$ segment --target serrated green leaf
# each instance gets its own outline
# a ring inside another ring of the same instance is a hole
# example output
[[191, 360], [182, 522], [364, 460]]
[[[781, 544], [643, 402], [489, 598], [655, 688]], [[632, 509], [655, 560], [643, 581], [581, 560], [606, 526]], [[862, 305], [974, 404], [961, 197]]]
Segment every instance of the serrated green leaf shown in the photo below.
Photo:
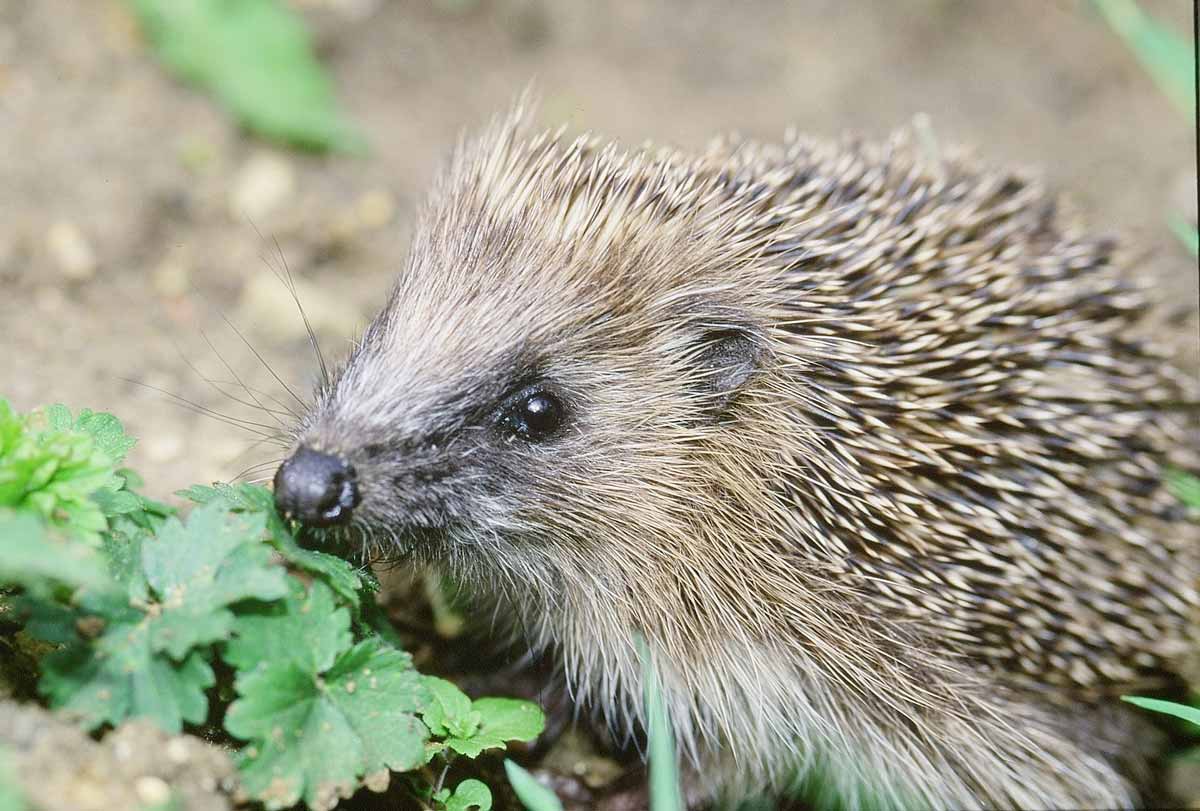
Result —
[[136, 439], [126, 434], [120, 421], [112, 414], [101, 412], [94, 412], [89, 409], [83, 409], [69, 427], [74, 430], [81, 431], [92, 437], [97, 448], [107, 456], [112, 466], [117, 467], [123, 460], [136, 443]]
[[157, 536], [142, 543], [142, 563], [147, 583], [159, 601], [156, 614], [149, 623], [151, 645], [179, 660], [195, 646], [227, 639], [235, 617], [227, 606], [245, 599], [271, 600], [285, 596], [288, 590], [284, 569], [271, 564], [271, 550], [261, 541], [264, 525], [260, 518], [251, 514], [230, 513], [219, 503], [196, 508], [185, 525], [173, 517], [164, 523]]
[[509, 741], [531, 741], [544, 730], [545, 719], [542, 710], [531, 702], [507, 698], [481, 698], [471, 703], [471, 719], [474, 723], [463, 727], [467, 730], [474, 726], [474, 730], [458, 736], [452, 724], [448, 724], [452, 734], [444, 740], [447, 747], [465, 756], [475, 758], [485, 749], [504, 748]]
[[6, 401], [0, 400], [0, 506], [37, 513], [49, 522], [99, 546], [100, 534], [108, 526], [103, 512], [90, 496], [101, 487], [111, 487], [116, 476], [114, 460], [100, 445], [101, 441], [112, 443], [110, 427], [98, 430], [99, 438], [77, 425], [64, 406], [53, 406], [26, 416], [16, 415]]
[[429, 691], [430, 701], [422, 710], [422, 718], [432, 735], [444, 738], [444, 746], [473, 759], [486, 749], [503, 748], [511, 740], [529, 741], [537, 737], [544, 728], [545, 719], [541, 709], [531, 702], [505, 698], [483, 698], [473, 701], [451, 682], [433, 676], [422, 676], [422, 682]]
[[197, 485], [176, 492], [180, 496], [199, 504], [222, 503], [229, 509], [262, 515], [266, 522], [270, 542], [288, 562], [325, 580], [344, 601], [356, 612], [360, 610], [362, 590], [373, 592], [379, 589], [370, 572], [361, 572], [339, 557], [301, 547], [283, 519], [278, 516], [272, 492], [261, 485], [215, 483], [211, 486]]
[[450, 725], [460, 725], [466, 720], [471, 711], [471, 699], [455, 685], [447, 680], [432, 676], [422, 676], [421, 680], [430, 697], [429, 704], [422, 709], [422, 719], [433, 735], [441, 737], [450, 734]]
[[158, 58], [179, 76], [208, 90], [248, 129], [277, 140], [314, 149], [361, 149], [362, 137], [338, 113], [329, 79], [315, 58], [302, 20], [278, 0], [242, 0], [233, 4], [227, 0], [129, 0]]
[[523, 768], [509, 759], [505, 759], [504, 764], [505, 772], [514, 791], [518, 798], [528, 811], [563, 811], [562, 803], [554, 792], [539, 782]]
[[38, 686], [54, 708], [76, 717], [85, 728], [93, 729], [106, 723], [115, 725], [130, 718], [144, 717], [152, 720], [168, 732], [179, 732], [183, 722], [201, 723], [207, 715], [206, 689], [216, 683], [212, 669], [198, 652], [177, 663], [155, 654], [151, 647], [145, 622], [122, 622], [110, 626], [92, 647], [78, 641], [50, 654], [43, 661], [43, 677]]
[[444, 802], [446, 811], [490, 811], [493, 801], [492, 795], [488, 786], [476, 779], [466, 779], [459, 783], [452, 794]]
[[226, 728], [232, 735], [253, 742], [243, 752], [240, 764], [244, 788], [269, 808], [285, 808], [303, 798], [312, 809], [327, 809], [356, 788], [361, 775], [387, 768], [403, 772], [424, 762], [425, 729], [413, 713], [428, 699], [406, 653], [391, 648], [377, 638], [370, 638], [341, 653], [330, 669], [321, 676], [290, 661], [261, 663], [252, 671], [240, 673], [234, 684], [240, 696], [226, 714]]
[[116, 585], [108, 575], [104, 562], [96, 550], [80, 541], [52, 533], [38, 516], [32, 513], [0, 512], [0, 584], [20, 585], [34, 593], [48, 595], [57, 585], [69, 589], [90, 588], [98, 590], [115, 589]]
[[306, 588], [298, 579], [290, 578], [287, 599], [241, 611], [235, 621], [232, 639], [225, 645], [223, 659], [240, 671], [249, 671], [264, 663], [293, 663], [305, 672], [320, 673], [330, 668], [337, 657], [351, 647], [350, 616], [346, 608], [338, 608], [331, 589], [321, 581], [315, 580]]
[[1182, 719], [1200, 727], [1200, 708], [1163, 700], [1132, 696], [1121, 696], [1122, 700], [1135, 706]]

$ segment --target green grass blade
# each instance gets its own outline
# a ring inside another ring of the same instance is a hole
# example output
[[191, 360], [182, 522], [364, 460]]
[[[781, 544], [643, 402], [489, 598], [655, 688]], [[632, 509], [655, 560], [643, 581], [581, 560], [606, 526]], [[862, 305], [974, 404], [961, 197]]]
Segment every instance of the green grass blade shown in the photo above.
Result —
[[1139, 707], [1168, 715], [1185, 720], [1200, 727], [1200, 708], [1185, 705], [1169, 701], [1133, 696], [1121, 696], [1122, 700]]
[[1195, 227], [1189, 224], [1184, 218], [1177, 214], [1171, 214], [1168, 220], [1169, 226], [1175, 235], [1193, 257], [1200, 257], [1200, 231]]
[[674, 739], [656, 670], [646, 642], [639, 635], [637, 642], [642, 664], [647, 722], [649, 778], [650, 811], [683, 811], [683, 806]]
[[1134, 0], [1092, 0], [1110, 26], [1125, 42], [1162, 91], [1188, 119], [1194, 121], [1196, 116], [1194, 59], [1193, 46], [1187, 39], [1144, 12]]
[[528, 811], [563, 811], [563, 805], [555, 793], [537, 781], [528, 771], [509, 759], [505, 759], [504, 766], [506, 774], [515, 794]]

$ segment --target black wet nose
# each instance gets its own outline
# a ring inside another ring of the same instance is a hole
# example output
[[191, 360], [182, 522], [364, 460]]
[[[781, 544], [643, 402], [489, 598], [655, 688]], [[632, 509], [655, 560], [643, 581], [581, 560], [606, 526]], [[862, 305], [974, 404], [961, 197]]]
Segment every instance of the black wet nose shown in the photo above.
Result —
[[296, 519], [311, 526], [326, 527], [346, 522], [360, 499], [355, 470], [352, 465], [337, 456], [302, 447], [279, 467], [274, 478], [274, 486], [277, 509], [286, 517]]

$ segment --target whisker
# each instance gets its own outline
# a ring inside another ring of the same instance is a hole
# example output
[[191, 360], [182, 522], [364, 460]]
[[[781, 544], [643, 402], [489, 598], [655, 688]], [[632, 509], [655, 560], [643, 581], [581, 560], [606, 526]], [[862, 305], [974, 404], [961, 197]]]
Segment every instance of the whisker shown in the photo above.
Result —
[[156, 386], [129, 378], [119, 377], [122, 381], [157, 392], [173, 399], [181, 406], [200, 414], [260, 436], [264, 442], [272, 442], [283, 447], [287, 446], [286, 442], [275, 426], [237, 417], [214, 410], [169, 391]]
[[[229, 385], [235, 385], [235, 382], [218, 380], [207, 376], [193, 363], [187, 357], [181, 348], [176, 343], [175, 348], [181, 359], [200, 380], [210, 385], [223, 396], [239, 404], [249, 408], [258, 408], [273, 415], [280, 414], [297, 418], [290, 410], [281, 411], [267, 408], [259, 401], [252, 402], [242, 399], [222, 386]], [[254, 389], [249, 390], [270, 398], [270, 395]]]
[[248, 387], [242, 379], [216, 348], [203, 329], [200, 332], [202, 338], [226, 369], [234, 378], [242, 389], [247, 393], [257, 406], [272, 417], [281, 428], [286, 428], [286, 425], [274, 411], [266, 407]]
[[[309, 339], [310, 344], [318, 361], [322, 389], [328, 388], [330, 380], [328, 367], [315, 332], [311, 325], [297, 291], [293, 277], [285, 255], [277, 237], [272, 236], [271, 241], [274, 246], [283, 270], [282, 274], [264, 257], [260, 257], [287, 289], [299, 311]], [[247, 218], [248, 222], [262, 241], [266, 241], [265, 236], [253, 221]]]
[[[222, 319], [242, 341], [249, 350], [253, 353], [256, 358], [269, 373], [297, 403], [301, 408], [305, 408], [306, 404], [294, 391], [275, 371], [271, 365], [265, 360], [261, 354], [225, 314], [221, 311], [220, 315]], [[285, 406], [288, 414], [299, 420], [299, 415]]]

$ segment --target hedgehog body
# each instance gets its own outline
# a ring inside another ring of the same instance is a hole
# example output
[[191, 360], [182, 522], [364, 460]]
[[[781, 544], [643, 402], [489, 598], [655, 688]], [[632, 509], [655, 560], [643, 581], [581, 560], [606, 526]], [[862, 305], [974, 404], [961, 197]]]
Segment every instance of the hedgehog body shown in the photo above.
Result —
[[824, 796], [846, 808], [1130, 807], [1138, 802], [1140, 728], [1117, 696], [1174, 685], [1197, 609], [1198, 533], [1162, 482], [1166, 467], [1196, 469], [1194, 420], [1178, 407], [1196, 393], [1137, 333], [1148, 304], [1126, 276], [1115, 240], [1093, 237], [1034, 177], [982, 169], [965, 155], [927, 156], [900, 135], [883, 144], [790, 137], [780, 146], [726, 138], [698, 156], [531, 134], [519, 113], [461, 146], [436, 187], [390, 299], [295, 433], [298, 445], [340, 459], [357, 474], [350, 528], [381, 549], [430, 562], [507, 601], [533, 646], [555, 650], [578, 699], [627, 729], [641, 719], [639, 636], [652, 652], [682, 753], [707, 795], [735, 798], [819, 777]]

